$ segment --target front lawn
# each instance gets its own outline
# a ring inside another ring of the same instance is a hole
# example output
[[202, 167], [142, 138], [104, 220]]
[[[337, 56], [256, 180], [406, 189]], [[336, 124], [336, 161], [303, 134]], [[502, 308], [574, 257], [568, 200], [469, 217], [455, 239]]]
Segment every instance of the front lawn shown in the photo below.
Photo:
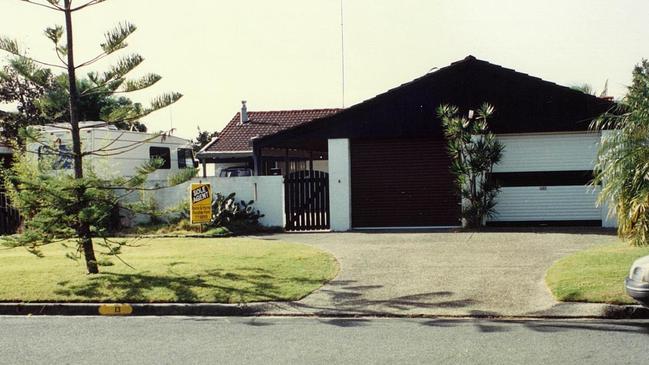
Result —
[[573, 302], [587, 302], [621, 304], [635, 304], [634, 300], [625, 294], [624, 281], [634, 260], [638, 258], [649, 254], [649, 248], [637, 248], [620, 243], [613, 245], [596, 247], [582, 251], [557, 261], [548, 271], [546, 275], [546, 282], [555, 297], [560, 301]]
[[294, 300], [302, 298], [333, 278], [338, 273], [338, 264], [333, 256], [309, 246], [277, 241], [242, 238], [188, 239], [163, 238], [138, 241], [139, 247], [125, 247], [121, 257], [135, 269], [130, 268], [115, 258], [110, 259], [113, 265], [100, 267], [101, 275], [86, 275], [84, 261], [77, 262], [64, 257], [66, 250], [58, 244], [43, 248], [44, 258], [38, 258], [22, 249], [0, 250], [0, 301], [39, 302], [59, 301], [72, 302], [208, 302], [231, 303], [277, 300]]

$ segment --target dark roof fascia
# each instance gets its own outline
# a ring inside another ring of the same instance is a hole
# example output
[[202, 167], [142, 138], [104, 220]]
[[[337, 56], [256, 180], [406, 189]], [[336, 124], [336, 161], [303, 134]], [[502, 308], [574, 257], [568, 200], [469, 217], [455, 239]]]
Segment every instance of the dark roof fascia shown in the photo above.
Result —
[[225, 156], [214, 156], [210, 157], [203, 157], [198, 160], [202, 163], [252, 163], [253, 161], [252, 156], [229, 156], [231, 157]]

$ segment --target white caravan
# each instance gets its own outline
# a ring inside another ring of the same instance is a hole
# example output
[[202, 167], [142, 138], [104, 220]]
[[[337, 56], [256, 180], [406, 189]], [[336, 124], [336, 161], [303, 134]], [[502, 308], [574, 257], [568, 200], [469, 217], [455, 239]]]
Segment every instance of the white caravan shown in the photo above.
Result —
[[[189, 140], [170, 135], [163, 136], [159, 134], [120, 130], [115, 127], [104, 122], [80, 122], [82, 151], [97, 151], [84, 157], [84, 166], [91, 166], [96, 173], [103, 178], [130, 177], [135, 175], [139, 166], [157, 156], [165, 162], [161, 167], [149, 176], [149, 182], [167, 181], [169, 177], [186, 168], [197, 168], [197, 163]], [[41, 157], [51, 151], [51, 144], [62, 153], [56, 159], [55, 164], [58, 169], [72, 169], [72, 158], [66, 155], [72, 150], [71, 133], [67, 124], [40, 127], [41, 137], [47, 146], [39, 142], [30, 143], [27, 151]]]

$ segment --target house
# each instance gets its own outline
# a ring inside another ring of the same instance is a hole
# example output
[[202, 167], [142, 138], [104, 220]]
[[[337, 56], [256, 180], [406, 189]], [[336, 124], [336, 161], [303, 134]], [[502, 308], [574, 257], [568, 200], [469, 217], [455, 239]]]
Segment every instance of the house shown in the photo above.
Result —
[[[254, 165], [252, 149], [252, 141], [256, 139], [324, 117], [337, 113], [341, 109], [318, 109], [271, 111], [247, 111], [246, 101], [243, 101], [241, 111], [234, 116], [218, 136], [200, 150], [197, 154], [197, 158], [201, 163], [203, 171], [203, 177], [207, 177], [207, 164], [214, 164], [215, 175], [219, 176], [229, 168], [252, 172]], [[286, 159], [284, 150], [273, 151], [269, 149], [264, 160], [264, 165], [259, 167], [263, 175], [281, 174], [282, 166], [279, 162]], [[297, 163], [306, 161], [307, 156], [301, 151], [289, 151], [288, 158]], [[314, 157], [315, 163], [315, 169], [326, 169], [326, 162], [323, 156], [318, 155]]]
[[[613, 107], [611, 100], [590, 95], [470, 56], [349, 108], [252, 141], [245, 146], [247, 151], [253, 150], [256, 172], [263, 175], [268, 160], [284, 167], [282, 173], [287, 177], [295, 170], [293, 156], [321, 156], [327, 160], [328, 184], [326, 213], [328, 227], [335, 231], [392, 227], [459, 227], [461, 201], [455, 189], [441, 123], [435, 109], [442, 104], [457, 105], [463, 113], [475, 110], [485, 101], [496, 107], [489, 126], [505, 147], [504, 156], [492, 173], [501, 183], [503, 188], [497, 198], [497, 215], [487, 223], [494, 225], [615, 225], [606, 213], [607, 208], [596, 205], [597, 192], [602, 188], [589, 186], [600, 140], [606, 132], [592, 131], [589, 127], [592, 120]], [[304, 222], [304, 215], [313, 210], [312, 190], [306, 185], [307, 199], [286, 191], [286, 205], [298, 200], [302, 206], [290, 213], [287, 206], [286, 222]], [[284, 163], [276, 156], [286, 156]], [[303, 157], [311, 163], [313, 158]]]

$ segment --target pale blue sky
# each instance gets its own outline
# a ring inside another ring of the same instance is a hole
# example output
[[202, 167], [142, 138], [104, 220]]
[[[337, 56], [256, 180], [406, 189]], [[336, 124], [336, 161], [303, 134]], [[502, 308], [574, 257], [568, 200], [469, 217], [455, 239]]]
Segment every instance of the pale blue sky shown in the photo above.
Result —
[[[121, 20], [129, 20], [140, 28], [131, 38], [129, 50], [141, 53], [147, 60], [137, 72], [157, 72], [165, 78], [152, 89], [130, 97], [144, 101], [159, 92], [173, 90], [186, 95], [177, 105], [148, 117], [145, 122], [152, 129], [168, 129], [171, 118], [179, 136], [194, 137], [197, 124], [203, 129], [220, 130], [240, 107], [240, 100], [248, 99], [249, 110], [267, 110], [336, 107], [341, 106], [340, 27], [340, 0], [335, 0], [184, 0], [111, 0], [79, 14], [75, 21], [78, 59], [93, 56], [104, 31]], [[618, 97], [623, 95], [634, 65], [649, 54], [649, 27], [646, 22], [649, 11], [649, 0], [548, 0], [544, 1], [510, 0], [399, 0], [345, 0], [346, 106], [352, 105], [422, 75], [433, 67], [442, 67], [471, 53], [481, 59], [562, 84], [589, 83], [599, 92], [609, 79], [609, 94]], [[62, 23], [61, 15], [14, 0], [0, 0], [0, 33], [21, 40], [35, 56], [54, 61], [51, 47], [41, 34], [45, 26]]]

